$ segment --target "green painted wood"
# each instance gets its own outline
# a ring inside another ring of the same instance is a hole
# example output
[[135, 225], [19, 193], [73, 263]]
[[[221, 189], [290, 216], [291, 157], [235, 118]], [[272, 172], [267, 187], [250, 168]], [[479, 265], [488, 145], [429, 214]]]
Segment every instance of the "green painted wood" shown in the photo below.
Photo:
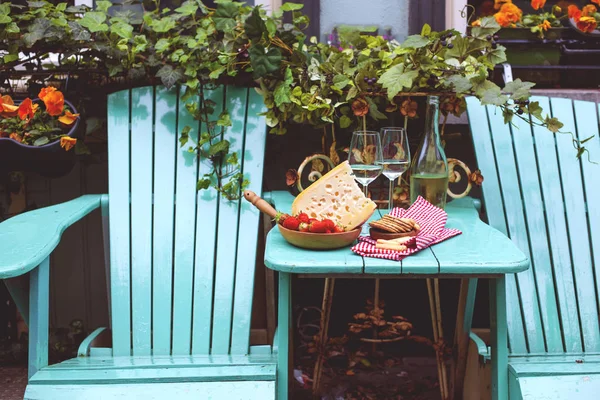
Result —
[[[574, 267], [575, 285], [580, 316], [580, 322], [583, 339], [583, 348], [587, 351], [600, 351], [600, 331], [595, 283], [595, 277], [592, 263], [583, 186], [580, 161], [574, 157], [571, 140], [568, 135], [556, 135], [557, 150], [562, 182], [572, 263]], [[565, 132], [577, 132], [571, 100], [554, 98], [551, 102], [553, 115], [563, 122]], [[584, 120], [579, 122], [584, 127], [588, 121]]]
[[572, 362], [561, 362], [554, 360], [551, 363], [547, 362], [519, 362], [511, 363], [510, 370], [519, 377], [528, 376], [545, 376], [568, 375], [597, 374], [600, 375], [600, 363], [587, 361], [579, 363], [571, 361]]
[[109, 328], [112, 320], [112, 311], [110, 306], [111, 302], [111, 296], [110, 285], [111, 281], [110, 276], [110, 258], [109, 243], [110, 239], [109, 216], [109, 196], [106, 194], [102, 195], [100, 200], [102, 228], [103, 247], [106, 283], [106, 294], [109, 307], [108, 306]]
[[[579, 319], [579, 314], [575, 290], [574, 276], [572, 267], [565, 214], [556, 149], [555, 136], [548, 133], [547, 129], [540, 127], [533, 127], [539, 170], [540, 183], [543, 195], [552, 264], [555, 277], [554, 282], [560, 316], [561, 327], [566, 352], [581, 352], [583, 347]], [[546, 97], [534, 97], [532, 101], [538, 101], [541, 107], [550, 111], [550, 100]]]
[[187, 109], [185, 105], [199, 102], [199, 96], [193, 96], [185, 102], [180, 98], [184, 93], [185, 89], [181, 88], [179, 95], [176, 136], [187, 126], [191, 127], [188, 144], [184, 147], [177, 146], [176, 155], [176, 197], [175, 220], [174, 255], [173, 308], [173, 333], [172, 354], [177, 355], [190, 354], [191, 348], [192, 326], [192, 303], [194, 259], [196, 220], [197, 173], [198, 169], [196, 153], [187, 151], [189, 146], [194, 147], [198, 139], [199, 125]]
[[[516, 161], [514, 153], [510, 127], [504, 123], [501, 113], [493, 106], [488, 106], [488, 112], [496, 160], [501, 166], [498, 171], [504, 200], [504, 208], [506, 216], [509, 236], [514, 243], [531, 259], [529, 242], [520, 187]], [[541, 320], [536, 288], [534, 272], [530, 269], [516, 276], [519, 296], [514, 298], [509, 298], [508, 308], [518, 308], [522, 304], [522, 317], [529, 351], [542, 351], [544, 347], [544, 340], [541, 325]], [[525, 132], [519, 132], [516, 134], [528, 134]]]
[[518, 377], [516, 377], [513, 373], [509, 373], [509, 399], [512, 400], [522, 400], [522, 396], [519, 383]]
[[[254, 282], [258, 234], [257, 229], [259, 222], [260, 212], [247, 201], [242, 201], [240, 205], [240, 214], [239, 221], [240, 231], [237, 249], [237, 263], [236, 267], [231, 346], [231, 354], [247, 354], [249, 346]], [[264, 121], [258, 114], [266, 111], [262, 98], [255, 90], [249, 90], [248, 94], [245, 131], [241, 161], [244, 178], [251, 180], [248, 189], [261, 194], [262, 186], [261, 181], [252, 178], [262, 176], [265, 155], [266, 131]], [[272, 350], [267, 346], [268, 352]], [[235, 116], [239, 118], [243, 116]]]
[[153, 177], [151, 173], [153, 164], [153, 149], [154, 93], [151, 87], [132, 89], [131, 96], [131, 191], [131, 201], [135, 206], [131, 208], [131, 276], [134, 283], [131, 287], [132, 319], [132, 335], [133, 355], [151, 355], [152, 279], [152, 209]]
[[[193, 336], [192, 345], [192, 354], [209, 354], [210, 352], [213, 305], [214, 265], [215, 265], [217, 220], [218, 206], [218, 196], [216, 190], [208, 189], [197, 192], [195, 261], [192, 332]], [[222, 112], [224, 91], [222, 87], [212, 90], [204, 90], [204, 97], [216, 103], [214, 114], [218, 115]], [[211, 172], [212, 164], [210, 160], [200, 159], [199, 176]]]
[[[531, 126], [525, 121], [516, 117], [512, 133], [520, 186], [524, 208], [530, 249], [530, 257], [537, 293], [540, 310], [541, 328], [545, 341], [535, 346], [530, 342], [538, 337], [529, 337], [529, 345], [530, 351], [541, 351], [545, 348], [549, 352], [564, 352], [561, 329], [558, 317], [557, 301], [555, 295], [554, 282], [544, 212], [544, 204], [542, 198], [539, 180], [539, 173], [536, 161]], [[521, 290], [527, 290], [526, 286]]]
[[171, 353], [172, 305], [173, 248], [175, 179], [175, 153], [177, 148], [176, 119], [177, 96], [175, 91], [169, 91], [163, 87], [156, 87], [155, 95], [154, 168], [153, 172], [154, 180], [153, 241], [153, 264], [152, 275], [153, 283], [152, 300], [153, 355], [166, 355]]
[[291, 274], [284, 272], [279, 272], [278, 303], [278, 334], [276, 335], [277, 341], [277, 400], [287, 400], [289, 389], [289, 374], [290, 370], [289, 365], [290, 344], [289, 341], [291, 326], [292, 311], [291, 307], [292, 301], [292, 295]]
[[28, 378], [30, 378], [42, 368], [48, 365], [49, 335], [49, 283], [49, 256], [37, 268], [31, 271], [30, 276], [30, 296], [29, 303], [30, 307], [29, 311], [30, 319], [29, 329], [28, 354]]
[[490, 320], [492, 371], [492, 386], [491, 388], [492, 400], [508, 400], [508, 349], [507, 314], [506, 283], [505, 277], [503, 276], [490, 281]]
[[275, 191], [271, 192], [266, 192], [263, 196], [263, 198], [272, 204], [279, 211], [287, 213], [291, 212], [292, 204], [295, 198], [290, 192], [286, 191]]
[[[239, 236], [244, 240], [250, 240], [249, 235], [257, 236], [257, 228], [248, 226], [240, 227], [238, 223], [239, 217], [240, 200], [232, 201], [220, 196], [219, 203], [216, 261], [216, 269], [213, 308], [213, 317], [211, 354], [229, 354], [231, 342], [231, 332], [236, 264], [236, 250]], [[224, 108], [229, 112], [232, 122], [232, 126], [225, 129], [224, 138], [230, 142], [230, 153], [237, 152], [238, 159], [242, 159], [242, 149], [245, 126], [245, 120], [247, 101], [247, 89], [232, 87], [227, 87]], [[222, 173], [227, 172], [223, 166]], [[245, 257], [241, 253], [238, 257]]]
[[109, 205], [110, 242], [111, 284], [113, 350], [117, 356], [131, 355], [131, 306], [130, 299], [131, 293], [130, 270], [130, 161], [130, 111], [130, 91], [121, 91], [111, 94], [108, 98], [108, 115], [107, 119], [108, 133], [108, 147]]
[[0, 279], [6, 279], [24, 275], [40, 264], [57, 246], [64, 230], [100, 206], [100, 195], [85, 195], [76, 199], [56, 205], [42, 208], [23, 213], [4, 221], [0, 225], [0, 271]]
[[78, 349], [77, 357], [86, 357], [90, 356], [90, 349], [93, 342], [97, 337], [108, 329], [104, 327], [101, 327], [96, 329], [82, 341]]
[[30, 385], [25, 394], [25, 400], [37, 400], [41, 399], [50, 400], [81, 399], [91, 400], [124, 399], [163, 400], [167, 398], [175, 398], [179, 400], [220, 400], [224, 399], [233, 400], [269, 400], [275, 398], [275, 383], [271, 381], [245, 381], [243, 382], [227, 382], [167, 383], [107, 385], [65, 385], [48, 387], [47, 385]]
[[511, 374], [511, 395], [514, 393], [516, 400], [561, 400], [584, 399], [596, 399], [600, 388], [600, 374], [596, 373], [590, 374], [583, 372], [579, 374], [562, 374], [558, 371], [555, 372], [549, 376], [520, 376]]
[[[480, 105], [479, 100], [469, 96], [466, 100], [468, 107], [468, 115], [477, 162], [480, 170], [485, 171], [485, 183], [482, 188], [487, 218], [490, 225], [507, 236], [508, 232], [504, 212], [504, 204], [501, 192], [497, 165], [495, 157], [491, 157], [494, 153], [487, 108]], [[520, 308], [508, 307], [509, 342], [512, 352], [527, 352], [523, 324]], [[516, 279], [514, 275], [508, 275], [506, 278], [508, 298], [518, 298], [516, 286]]]

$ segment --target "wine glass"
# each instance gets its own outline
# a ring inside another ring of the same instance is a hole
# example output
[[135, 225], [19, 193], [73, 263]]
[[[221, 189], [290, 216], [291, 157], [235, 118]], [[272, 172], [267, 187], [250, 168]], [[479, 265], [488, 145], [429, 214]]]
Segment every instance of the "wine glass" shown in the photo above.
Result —
[[381, 162], [383, 168], [382, 173], [389, 179], [389, 201], [388, 206], [390, 210], [393, 208], [393, 197], [394, 181], [403, 175], [403, 173], [408, 170], [410, 163], [410, 153], [407, 133], [404, 128], [396, 127], [385, 127], [381, 129], [381, 137], [383, 158]]
[[353, 132], [349, 152], [348, 161], [353, 171], [355, 180], [362, 185], [365, 196], [368, 196], [368, 185], [380, 175], [383, 167], [381, 163], [383, 159], [380, 136], [378, 132], [362, 130]]

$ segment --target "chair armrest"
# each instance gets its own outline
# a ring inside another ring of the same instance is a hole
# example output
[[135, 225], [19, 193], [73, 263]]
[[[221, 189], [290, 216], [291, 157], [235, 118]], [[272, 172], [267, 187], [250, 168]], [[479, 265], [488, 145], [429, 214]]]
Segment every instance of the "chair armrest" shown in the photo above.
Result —
[[82, 341], [78, 349], [78, 357], [86, 357], [90, 355], [90, 350], [92, 346], [101, 334], [107, 331], [107, 328], [101, 327], [95, 330], [88, 336]]
[[264, 192], [263, 198], [272, 205], [279, 211], [287, 213], [291, 212], [291, 207], [293, 202], [295, 198], [292, 194], [286, 191], [275, 191], [271, 192]]
[[480, 360], [483, 364], [484, 364], [491, 359], [490, 357], [490, 353], [489, 348], [485, 342], [478, 335], [472, 331], [470, 333], [470, 338], [475, 344], [477, 348]]
[[0, 264], [0, 279], [13, 278], [27, 273], [40, 264], [56, 248], [65, 229], [95, 209], [100, 207], [102, 195], [85, 195], [76, 199], [56, 205], [30, 211], [18, 215], [0, 223]]

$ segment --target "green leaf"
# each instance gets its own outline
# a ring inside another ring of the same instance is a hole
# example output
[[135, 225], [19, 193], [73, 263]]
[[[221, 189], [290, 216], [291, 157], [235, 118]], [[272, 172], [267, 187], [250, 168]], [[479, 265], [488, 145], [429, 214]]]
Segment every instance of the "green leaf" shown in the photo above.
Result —
[[449, 78], [445, 79], [445, 82], [452, 85], [456, 93], [466, 93], [472, 88], [472, 84], [469, 79], [461, 75], [451, 75]]
[[352, 123], [352, 119], [349, 117], [345, 115], [342, 115], [339, 120], [339, 124], [341, 129], [348, 128]]
[[198, 9], [198, 5], [195, 2], [191, 1], [185, 1], [181, 6], [181, 7], [175, 9], [175, 11], [183, 15], [188, 16], [195, 15]]
[[268, 74], [278, 71], [281, 63], [282, 57], [281, 51], [277, 47], [272, 47], [266, 52], [264, 46], [257, 44], [250, 46], [248, 51], [253, 69], [253, 74], [255, 78], [261, 78]]
[[12, 22], [6, 26], [5, 31], [8, 33], [18, 33], [20, 32], [20, 28], [18, 26], [15, 22]]
[[492, 49], [487, 52], [486, 57], [491, 64], [495, 65], [503, 63], [507, 61], [507, 60], [505, 52], [505, 47], [499, 45], [496, 49]]
[[189, 126], [185, 126], [182, 130], [179, 140], [180, 144], [180, 147], [183, 147], [188, 142], [189, 138], [189, 132], [191, 131], [191, 127]]
[[96, 9], [100, 11], [102, 11], [106, 13], [111, 6], [113, 5], [112, 2], [108, 1], [96, 1]]
[[530, 114], [536, 118], [541, 121], [543, 120], [542, 114], [543, 110], [542, 108], [537, 101], [533, 101], [535, 102], [530, 102], [528, 105], [528, 110]]
[[102, 12], [95, 12], [92, 11], [85, 13], [84, 17], [79, 21], [80, 25], [88, 29], [91, 33], [100, 32], [105, 32], [109, 30], [108, 25], [104, 23], [106, 19], [106, 15]]
[[49, 141], [48, 137], [44, 136], [42, 136], [40, 137], [34, 141], [33, 145], [36, 146], [41, 146], [46, 144], [50, 142]]
[[341, 90], [343, 89], [349, 84], [350, 80], [346, 75], [339, 74], [334, 76], [333, 81], [333, 86]]
[[514, 114], [513, 110], [512, 110], [508, 108], [504, 108], [503, 111], [504, 123], [506, 124], [511, 122]]
[[137, 53], [145, 51], [148, 43], [145, 35], [136, 35], [134, 38], [134, 45], [133, 51]]
[[237, 4], [230, 2], [226, 3], [221, 3], [217, 4], [217, 7], [213, 17], [213, 20], [217, 29], [224, 32], [232, 30], [236, 24], [235, 18], [239, 13]]
[[431, 31], [431, 26], [427, 23], [423, 25], [421, 33], [421, 36], [425, 37], [430, 35]]
[[504, 105], [508, 101], [508, 97], [502, 94], [500, 89], [497, 85], [490, 81], [486, 80], [479, 84], [474, 87], [476, 96], [478, 97], [483, 105], [491, 104], [496, 105]]
[[60, 3], [56, 5], [56, 11], [63, 12], [65, 11], [68, 5], [67, 3]]
[[380, 120], [387, 119], [387, 116], [379, 111], [377, 105], [370, 97], [366, 97], [365, 99], [369, 105], [369, 114], [372, 118], [376, 120]]
[[9, 63], [15, 61], [16, 61], [19, 59], [19, 55], [17, 54], [7, 54], [3, 56], [3, 59], [4, 63]]
[[111, 33], [113, 33], [125, 39], [131, 39], [132, 37], [133, 28], [134, 27], [129, 24], [121, 22], [119, 22], [119, 23], [111, 25], [110, 29]]
[[283, 4], [282, 4], [280, 8], [280, 10], [284, 12], [300, 10], [305, 6], [302, 4], [287, 2]]
[[161, 38], [156, 42], [155, 46], [154, 46], [157, 53], [161, 53], [168, 49], [170, 45], [170, 40], [165, 38]]
[[69, 27], [71, 30], [71, 35], [73, 39], [73, 40], [80, 41], [89, 41], [91, 37], [91, 35], [89, 31], [85, 29], [78, 23], [74, 21], [69, 21], [68, 23]]
[[390, 100], [405, 88], [409, 89], [413, 86], [413, 82], [419, 75], [419, 70], [412, 70], [404, 71], [404, 64], [397, 64], [389, 69], [380, 77], [378, 81], [388, 92], [388, 97]]
[[556, 133], [565, 125], [562, 123], [555, 117], [550, 118], [549, 116], [546, 116], [546, 120], [545, 118], [544, 123], [548, 129], [549, 130], [554, 133]]
[[160, 77], [162, 82], [168, 89], [174, 85], [183, 78], [183, 75], [179, 69], [174, 69], [171, 65], [165, 65], [156, 73], [156, 77]]
[[199, 190], [207, 189], [209, 188], [211, 183], [210, 179], [206, 178], [202, 178], [197, 181], [196, 189]]
[[469, 53], [469, 39], [465, 37], [457, 36], [452, 40], [453, 47], [452, 49], [448, 49], [445, 54], [445, 57], [450, 58], [456, 58], [462, 61], [466, 58]]
[[6, 15], [0, 15], [0, 24], [7, 24], [11, 22], [12, 20], [12, 18], [10, 16]]
[[229, 152], [230, 142], [226, 140], [222, 140], [210, 146], [208, 153], [209, 156], [212, 157], [219, 154], [226, 154]]
[[209, 78], [212, 79], [218, 79], [222, 73], [226, 71], [226, 67], [224, 66], [222, 66], [215, 69], [209, 74]]
[[348, 93], [346, 97], [346, 101], [348, 101], [351, 99], [355, 98], [358, 94], [358, 89], [354, 86], [353, 86], [349, 89]]
[[27, 1], [28, 6], [31, 8], [41, 8], [49, 4], [48, 2], [44, 1]]
[[261, 16], [259, 7], [255, 7], [252, 12], [252, 13], [246, 20], [244, 26], [247, 35], [250, 40], [260, 40], [263, 34], [263, 33], [267, 31], [266, 25]]
[[487, 35], [493, 35], [501, 29], [494, 16], [490, 16], [488, 17], [484, 17], [480, 19], [481, 25], [480, 27], [473, 27], [471, 31], [472, 36], [478, 39], [485, 39]]
[[153, 30], [154, 32], [161, 33], [165, 33], [169, 31], [174, 28], [175, 28], [176, 24], [176, 21], [171, 17], [165, 17], [158, 20], [153, 20], [150, 26]]
[[402, 43], [401, 47], [406, 48], [414, 48], [416, 49], [424, 47], [429, 44], [430, 40], [427, 38], [420, 35], [410, 35], [412, 36], [408, 36], [406, 40]]
[[536, 85], [530, 82], [526, 82], [520, 81], [522, 80], [518, 78], [506, 84], [503, 90], [504, 93], [510, 94], [513, 100], [525, 100], [529, 98], [531, 94], [530, 89]]
[[219, 119], [217, 121], [217, 126], [226, 127], [232, 126], [232, 122], [229, 114], [227, 110], [225, 110], [219, 115]]

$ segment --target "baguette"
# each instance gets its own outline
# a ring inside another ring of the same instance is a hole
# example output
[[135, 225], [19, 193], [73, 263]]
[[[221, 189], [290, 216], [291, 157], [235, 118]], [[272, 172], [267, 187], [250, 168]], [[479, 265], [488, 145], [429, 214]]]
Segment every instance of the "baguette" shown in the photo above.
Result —
[[394, 243], [379, 243], [379, 240], [376, 245], [377, 250], [378, 249], [391, 250], [399, 251], [403, 251], [407, 249], [407, 247], [403, 245]]

